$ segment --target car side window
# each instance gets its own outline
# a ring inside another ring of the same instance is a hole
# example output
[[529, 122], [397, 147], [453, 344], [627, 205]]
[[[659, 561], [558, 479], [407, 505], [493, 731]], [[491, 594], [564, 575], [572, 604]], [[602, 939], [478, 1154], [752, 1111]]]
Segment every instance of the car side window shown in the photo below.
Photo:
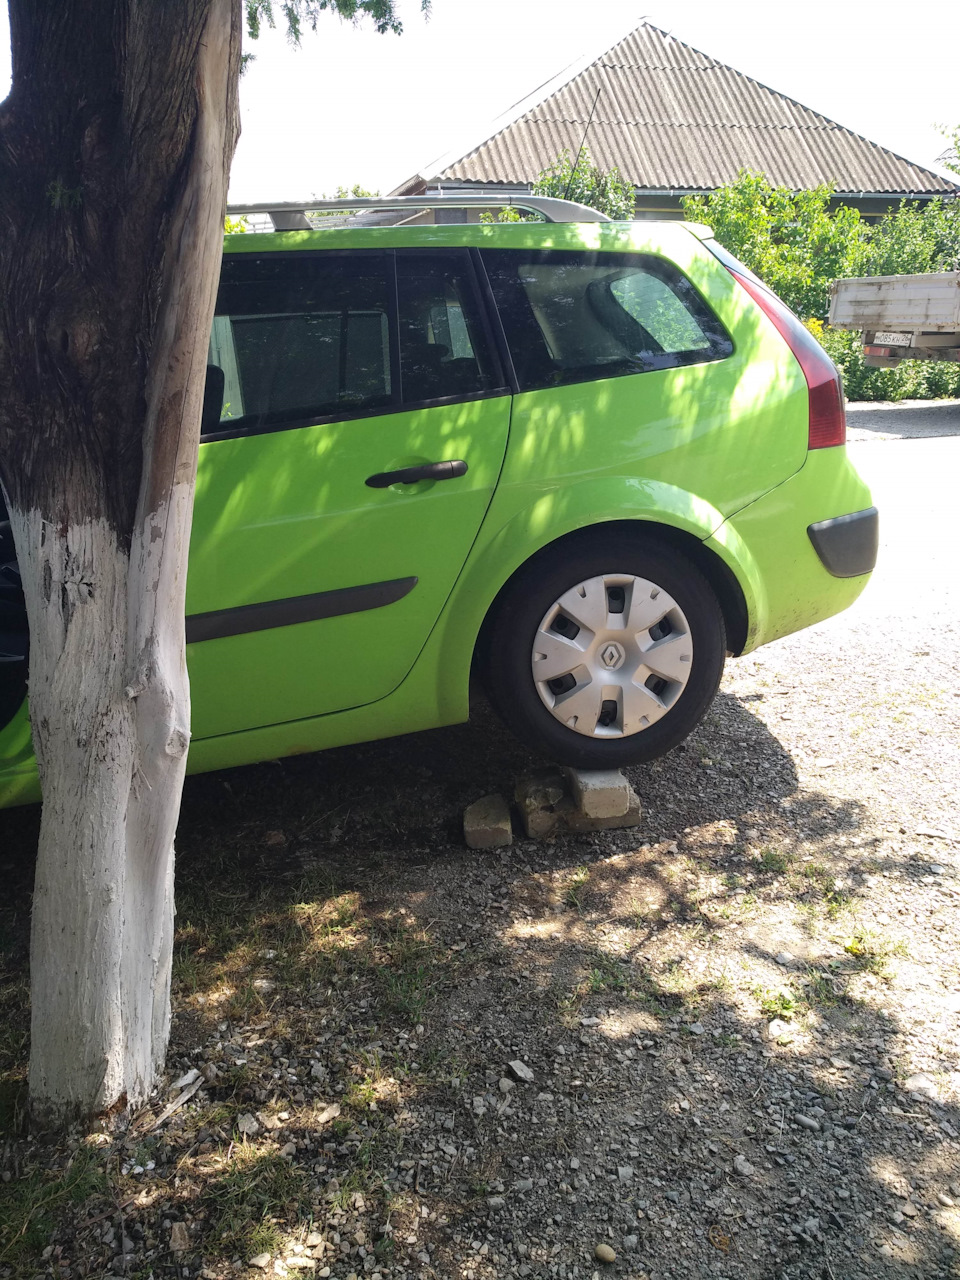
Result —
[[689, 280], [669, 263], [649, 255], [553, 251], [484, 251], [482, 255], [504, 326], [521, 389], [526, 390], [720, 360], [731, 354], [734, 347], [726, 330]]
[[399, 320], [400, 372], [403, 404], [408, 405], [440, 399], [461, 398], [493, 390], [500, 384], [491, 346], [483, 325], [468, 255], [460, 253], [419, 253], [400, 250], [397, 254], [397, 280]]
[[397, 398], [391, 355], [391, 317], [394, 313], [392, 258], [386, 253], [343, 255], [235, 255], [224, 258], [208, 361], [218, 373], [208, 372], [208, 389], [224, 382], [219, 421], [214, 407], [205, 407], [206, 435], [225, 430], [264, 429], [324, 419], [351, 417], [380, 408], [389, 410]]

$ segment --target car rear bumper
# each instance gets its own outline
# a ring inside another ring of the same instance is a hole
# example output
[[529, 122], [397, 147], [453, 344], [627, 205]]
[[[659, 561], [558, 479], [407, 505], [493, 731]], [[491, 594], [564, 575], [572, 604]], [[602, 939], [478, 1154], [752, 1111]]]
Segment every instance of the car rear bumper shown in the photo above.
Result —
[[863, 591], [875, 562], [878, 525], [869, 490], [841, 446], [810, 451], [803, 467], [780, 485], [724, 522], [704, 544], [719, 553], [735, 574], [744, 594], [747, 613], [745, 652], [830, 617], [849, 607]]
[[816, 522], [808, 526], [807, 532], [821, 562], [830, 574], [839, 578], [850, 578], [871, 572], [876, 564], [879, 541], [879, 516], [875, 506], [852, 513]]

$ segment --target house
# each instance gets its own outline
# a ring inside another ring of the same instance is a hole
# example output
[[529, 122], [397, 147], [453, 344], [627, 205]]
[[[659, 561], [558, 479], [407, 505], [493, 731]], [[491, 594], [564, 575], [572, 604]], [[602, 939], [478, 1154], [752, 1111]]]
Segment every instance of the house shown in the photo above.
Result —
[[[731, 183], [743, 169], [764, 174], [771, 183], [802, 191], [827, 182], [836, 188], [836, 202], [856, 206], [866, 218], [876, 218], [905, 199], [923, 201], [960, 191], [954, 183], [906, 159], [644, 22], [626, 37], [520, 117], [431, 177], [417, 175], [390, 194], [507, 194], [528, 191], [543, 170], [551, 166], [564, 148], [576, 157], [584, 139], [594, 162], [604, 171], [616, 167], [637, 192], [637, 218], [681, 218], [680, 198]], [[448, 221], [466, 220], [466, 213], [451, 209], [438, 216]]]

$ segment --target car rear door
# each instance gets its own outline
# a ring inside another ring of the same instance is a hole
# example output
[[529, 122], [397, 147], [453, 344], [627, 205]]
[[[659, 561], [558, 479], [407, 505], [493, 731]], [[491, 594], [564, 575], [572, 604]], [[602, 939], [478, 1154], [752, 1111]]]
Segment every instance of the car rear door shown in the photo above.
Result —
[[497, 482], [506, 446], [511, 402], [467, 251], [369, 251], [338, 253], [242, 253], [225, 258], [207, 386], [224, 401], [219, 421], [209, 427], [201, 448], [187, 599], [188, 658], [193, 688], [195, 737], [206, 737], [360, 706], [390, 694], [412, 667], [473, 544]]

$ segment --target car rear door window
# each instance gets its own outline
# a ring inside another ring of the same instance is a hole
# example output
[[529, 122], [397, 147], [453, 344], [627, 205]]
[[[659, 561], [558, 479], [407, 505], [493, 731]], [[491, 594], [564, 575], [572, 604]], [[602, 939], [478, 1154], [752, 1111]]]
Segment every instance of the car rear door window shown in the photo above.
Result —
[[222, 377], [223, 391], [219, 420], [208, 421], [206, 435], [227, 431], [257, 430], [351, 417], [378, 410], [389, 410], [398, 399], [395, 359], [391, 356], [394, 304], [393, 262], [389, 253], [316, 256], [236, 255], [224, 259], [208, 363], [221, 373], [208, 374], [208, 388]]
[[665, 260], [646, 255], [553, 251], [484, 251], [482, 255], [502, 320], [522, 391], [719, 360], [731, 354], [734, 347], [724, 327], [689, 280]]
[[402, 401], [408, 405], [452, 398], [461, 399], [496, 389], [503, 382], [497, 369], [492, 346], [484, 326], [469, 256], [465, 253], [421, 253], [400, 251], [397, 255], [397, 288], [398, 294]]

